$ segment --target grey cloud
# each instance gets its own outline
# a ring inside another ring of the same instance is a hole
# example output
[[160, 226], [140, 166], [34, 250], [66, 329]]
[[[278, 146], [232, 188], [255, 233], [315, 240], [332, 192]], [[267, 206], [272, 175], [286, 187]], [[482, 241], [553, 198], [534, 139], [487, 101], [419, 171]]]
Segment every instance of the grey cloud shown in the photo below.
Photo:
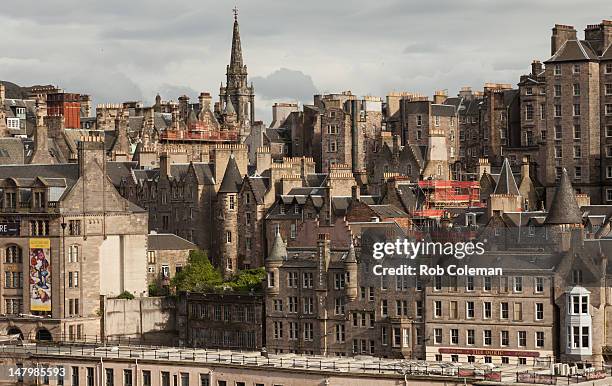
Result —
[[317, 89], [313, 82], [312, 78], [300, 71], [282, 68], [277, 70], [265, 77], [256, 76], [252, 78], [256, 91], [262, 98], [270, 100], [288, 98], [300, 101], [304, 101], [312, 99], [313, 94], [317, 93]]
[[[391, 90], [417, 91], [428, 95], [436, 89], [448, 89], [451, 94], [464, 84], [480, 88], [485, 81], [516, 83], [520, 75], [528, 70], [532, 59], [546, 60], [549, 56], [550, 29], [555, 23], [572, 24], [580, 30], [609, 16], [609, 0], [586, 0], [575, 2], [552, 0], [462, 0], [407, 1], [391, 0], [376, 2], [369, 0], [311, 0], [307, 3], [275, 0], [237, 0], [245, 61], [256, 89], [259, 114], [269, 121], [269, 106], [276, 99], [310, 101], [317, 90], [330, 92], [349, 89], [358, 94], [384, 95]], [[231, 41], [233, 2], [182, 0], [107, 0], [103, 1], [57, 0], [52, 1], [22, 0], [3, 8], [0, 19], [4, 34], [0, 42], [0, 78], [26, 85], [51, 82], [75, 92], [89, 92], [96, 100], [114, 102], [137, 98], [151, 100], [158, 91], [171, 94], [207, 91], [216, 94], [228, 61]]]

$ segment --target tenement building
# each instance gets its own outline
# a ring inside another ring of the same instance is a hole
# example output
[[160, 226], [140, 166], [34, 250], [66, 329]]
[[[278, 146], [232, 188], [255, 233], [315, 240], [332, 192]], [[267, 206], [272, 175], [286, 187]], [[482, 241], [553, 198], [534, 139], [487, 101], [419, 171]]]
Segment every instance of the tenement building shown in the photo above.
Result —
[[118, 165], [106, 162], [103, 139], [99, 137], [83, 137], [78, 146], [78, 162], [69, 164], [33, 165], [6, 165], [0, 167], [1, 230], [0, 237], [0, 268], [2, 272], [0, 329], [6, 333], [46, 340], [66, 338], [72, 339], [100, 335], [100, 322], [99, 311], [101, 295], [116, 296], [126, 290], [137, 296], [146, 295], [146, 265], [147, 213], [120, 196], [107, 173]]
[[[510, 218], [521, 212], [522, 198], [507, 160], [490, 202], [496, 209], [489, 213], [487, 222], [479, 232], [469, 232], [470, 226], [463, 228], [456, 222], [457, 229], [439, 230], [428, 235], [434, 240], [448, 240], [459, 232], [485, 244], [485, 254], [457, 260], [432, 256], [415, 259], [418, 264], [467, 266], [483, 268], [502, 268], [503, 275], [437, 275], [374, 275], [371, 245], [376, 236], [391, 240], [401, 236], [411, 238], [411, 233], [389, 219], [367, 224], [357, 218], [345, 224], [345, 231], [318, 222], [309, 227], [306, 221], [284, 242], [279, 226], [265, 263], [268, 275], [266, 284], [267, 346], [271, 352], [291, 352], [346, 356], [362, 354], [453, 362], [542, 365], [562, 360], [588, 366], [601, 362], [609, 344], [605, 338], [606, 324], [602, 318], [611, 308], [606, 293], [611, 245], [607, 239], [585, 238], [581, 209], [567, 172], [563, 172], [549, 212], [534, 212], [523, 227], [511, 226]], [[395, 267], [407, 259], [385, 259], [388, 266]], [[304, 234], [306, 230], [320, 234], [316, 241]], [[345, 218], [351, 219], [350, 205]]]

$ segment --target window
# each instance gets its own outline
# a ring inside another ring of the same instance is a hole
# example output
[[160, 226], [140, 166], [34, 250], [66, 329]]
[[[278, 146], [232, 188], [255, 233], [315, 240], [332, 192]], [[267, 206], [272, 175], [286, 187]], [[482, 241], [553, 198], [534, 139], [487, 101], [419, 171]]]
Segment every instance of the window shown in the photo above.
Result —
[[580, 104], [574, 104], [573, 107], [573, 115], [575, 116], [579, 116], [581, 115]]
[[612, 63], [607, 63], [605, 69], [605, 73], [608, 74], [612, 74]]
[[383, 326], [382, 328], [381, 326], [381, 344], [384, 345], [388, 345], [388, 331], [387, 327]]
[[578, 180], [581, 179], [582, 175], [582, 170], [581, 166], [575, 166], [574, 171], [574, 178]]
[[483, 318], [486, 319], [490, 319], [492, 316], [492, 303], [489, 301], [487, 301], [483, 303]]
[[561, 66], [560, 64], [556, 64], [554, 68], [554, 75], [558, 75], [557, 76], [562, 74], [561, 70]]
[[503, 346], [508, 346], [509, 344], [509, 332], [506, 330], [502, 330], [500, 334], [500, 345]]
[[451, 329], [450, 332], [450, 343], [455, 345], [459, 343], [459, 330], [457, 329]]
[[467, 301], [466, 304], [466, 318], [470, 318], [468, 319], [474, 318], [475, 310], [473, 301]]
[[580, 65], [578, 64], [574, 64], [573, 67], [573, 73], [575, 74], [579, 74], [580, 72]]
[[346, 288], [345, 287], [345, 274], [343, 273], [336, 273], [334, 277], [335, 277], [335, 289], [337, 290]]
[[442, 344], [442, 329], [440, 328], [435, 328], [434, 331], [434, 343], [437, 344]]
[[474, 278], [473, 276], [469, 276], [467, 277], [466, 278], [466, 290], [469, 291], [474, 291]]
[[[151, 370], [143, 370], [142, 373], [142, 378], [143, 386], [152, 386]], [[201, 386], [210, 386], [209, 384], [205, 384], [202, 382], [201, 381]]]
[[388, 304], [386, 299], [383, 299], [381, 302], [381, 316], [386, 317], [388, 316]]
[[582, 270], [573, 270], [572, 275], [572, 283], [575, 285], [581, 285], [583, 276], [582, 274]]
[[124, 375], [124, 386], [131, 386], [133, 385], [133, 381], [132, 370], [128, 369], [124, 369], [123, 373]]
[[579, 83], [575, 83], [574, 85], [573, 83], [573, 95], [576, 96], [580, 96], [580, 85]]
[[422, 301], [416, 301], [415, 304], [415, 313], [417, 318], [419, 318], [423, 316], [423, 305]]
[[297, 288], [298, 286], [298, 272], [288, 272], [287, 277], [287, 283], [288, 287], [293, 288]]
[[22, 252], [20, 247], [16, 245], [12, 245], [8, 247], [7, 246], [6, 251], [5, 262], [10, 264], [11, 263], [22, 263]]
[[483, 335], [483, 344], [486, 346], [490, 346], [492, 343], [492, 331], [490, 330], [484, 330]]
[[516, 277], [514, 277], [514, 282], [513, 289], [514, 287], [514, 292], [522, 292], [523, 289], [522, 284], [522, 277], [518, 276]]
[[526, 105], [525, 116], [526, 120], [533, 120], [534, 113], [534, 109], [532, 104], [528, 104]]
[[533, 95], [533, 88], [531, 87], [527, 87], [526, 90], [526, 95]]
[[503, 302], [501, 303], [500, 304], [500, 319], [508, 319], [509, 315], [509, 305], [507, 302]]
[[268, 284], [268, 287], [271, 288], [275, 286], [275, 277], [274, 272], [268, 272], [267, 280]]
[[274, 321], [273, 324], [273, 333], [274, 339], [282, 339], [283, 335], [282, 321]]
[[298, 323], [296, 322], [289, 322], [289, 340], [297, 340], [298, 338]]
[[544, 290], [544, 278], [542, 277], [536, 277], [535, 280], [535, 292], [538, 293], [542, 293]]
[[607, 125], [606, 128], [606, 132], [605, 130], [606, 136], [607, 137], [612, 137], [612, 125]]
[[298, 311], [298, 306], [297, 297], [295, 296], [290, 296], [287, 298], [288, 302], [288, 312], [291, 313], [297, 313]]
[[457, 319], [458, 317], [458, 305], [457, 301], [450, 301], [449, 318], [450, 319]]
[[474, 345], [475, 343], [475, 330], [471, 329], [469, 329], [467, 330], [466, 341], [468, 345]]
[[555, 104], [554, 107], [554, 116], [557, 117], [561, 117], [562, 113], [562, 109], [560, 104]]
[[605, 95], [612, 95], [612, 84], [605, 84]]
[[577, 140], [581, 139], [581, 126], [579, 125], [574, 125], [574, 139], [578, 139]]
[[81, 235], [81, 220], [69, 220], [68, 227], [69, 235], [73, 236], [77, 235]]
[[485, 276], [483, 279], [483, 290], [486, 291], [491, 291], [492, 287], [492, 278], [489, 276]]
[[166, 371], [162, 371], [161, 374], [161, 385], [164, 386], [170, 386], [170, 373]]
[[79, 386], [79, 367], [77, 366], [73, 366], [71, 369], [71, 385], [74, 386]]
[[337, 144], [336, 140], [331, 140], [328, 142], [328, 146], [327, 151], [333, 153], [337, 152]]
[[612, 179], [612, 166], [607, 166], [606, 169], [606, 178], [610, 179], [611, 177]]
[[434, 318], [438, 318], [442, 317], [442, 302], [440, 301], [434, 301]]
[[440, 116], [436, 115], [435, 117], [434, 115], [434, 124], [436, 127], [440, 126]]
[[577, 145], [573, 147], [574, 158], [581, 158], [581, 147], [578, 145]]
[[522, 319], [522, 303], [518, 302], [515, 302], [514, 305], [514, 314], [513, 316], [515, 321], [521, 321]]
[[344, 324], [336, 324], [335, 327], [335, 334], [336, 342], [341, 343], [345, 342], [345, 328]]
[[536, 303], [535, 306], [535, 319], [539, 321], [543, 320], [544, 318], [544, 307], [543, 303]]
[[335, 299], [335, 314], [338, 315], [344, 315], [345, 311], [345, 301], [344, 297], [339, 297]]
[[231, 243], [232, 241], [232, 232], [230, 231], [226, 231], [226, 243]]
[[561, 95], [561, 85], [559, 84], [555, 84], [554, 87], [554, 96], [556, 97], [560, 97]]
[[544, 347], [544, 332], [539, 331], [537, 332], [536, 333], [536, 347], [540, 348]]
[[612, 115], [612, 104], [605, 104], [605, 115]]
[[518, 346], [521, 347], [525, 347], [527, 344], [527, 335], [526, 331], [518, 331], [517, 338], [518, 336]]
[[68, 249], [68, 261], [69, 263], [78, 262], [79, 260], [79, 246], [77, 245], [70, 245]]
[[417, 121], [416, 125], [418, 126], [422, 126], [422, 122], [423, 122], [422, 118], [422, 114], [421, 116], [420, 114], [416, 116], [416, 123]]
[[314, 337], [314, 327], [312, 322], [308, 322], [304, 323], [304, 340], [307, 341], [313, 341]]
[[313, 277], [313, 273], [311, 272], [306, 272], [304, 273], [303, 274], [303, 288], [313, 288], [313, 281], [314, 283]]
[[434, 279], [434, 289], [435, 291], [439, 291], [442, 290], [442, 277], [440, 276], [435, 276]]
[[[87, 367], [86, 370], [86, 382], [87, 386], [94, 386], [94, 368], [92, 367]], [[150, 383], [148, 384], [145, 383], [143, 379], [143, 386], [150, 386]], [[45, 383], [48, 384], [48, 383], [49, 382]]]
[[540, 117], [543, 121], [546, 117], [546, 109], [545, 104], [542, 103], [540, 106]]

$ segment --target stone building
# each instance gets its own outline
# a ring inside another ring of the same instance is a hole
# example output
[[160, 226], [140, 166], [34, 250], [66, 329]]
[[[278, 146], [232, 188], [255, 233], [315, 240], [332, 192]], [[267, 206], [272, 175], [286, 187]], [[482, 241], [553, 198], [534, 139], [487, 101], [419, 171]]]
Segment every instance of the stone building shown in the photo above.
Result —
[[[539, 212], [523, 227], [511, 226], [513, 213], [520, 213], [523, 200], [507, 159], [490, 200], [495, 209], [490, 221], [478, 232], [462, 233], [476, 240], [487, 240], [485, 254], [464, 261], [471, 267], [502, 267], [504, 275], [436, 276], [375, 276], [372, 272], [374, 262], [369, 248], [377, 236], [388, 240], [411, 235], [411, 230], [386, 217], [379, 222], [363, 224], [362, 219], [365, 207], [353, 212], [347, 209], [345, 228], [315, 223], [301, 227], [284, 242], [281, 227], [276, 228], [276, 235], [265, 262], [268, 275], [266, 294], [267, 346], [271, 352], [294, 352], [345, 356], [364, 354], [451, 362], [507, 364], [548, 365], [560, 360], [591, 366], [601, 361], [608, 344], [602, 329], [608, 327], [601, 319], [610, 308], [606, 295], [607, 262], [612, 252], [612, 245], [605, 239], [586, 239], [583, 233], [582, 214], [568, 175], [564, 172], [549, 212]], [[434, 232], [428, 236], [442, 241], [462, 231], [458, 229]], [[407, 260], [388, 258], [384, 266], [395, 267]], [[449, 261], [433, 256], [436, 264], [449, 265]], [[318, 241], [304, 235], [319, 232]], [[500, 229], [496, 218], [507, 218]], [[416, 259], [417, 265], [432, 259]]]
[[164, 288], [168, 288], [171, 279], [187, 265], [189, 257], [191, 251], [198, 249], [196, 245], [174, 234], [150, 233], [147, 240], [147, 282], [149, 289], [153, 286], [159, 289]]
[[78, 144], [78, 163], [45, 165], [12, 165], [0, 167], [2, 183], [2, 223], [8, 225], [2, 235], [0, 268], [6, 281], [0, 290], [2, 315], [0, 322], [2, 331], [21, 334], [28, 338], [53, 339], [73, 339], [88, 336], [100, 336], [100, 322], [98, 314], [100, 295], [115, 296], [126, 290], [140, 297], [146, 294], [146, 260], [147, 214], [140, 208], [121, 197], [109, 177], [114, 165], [105, 161], [103, 140], [98, 137], [84, 137]]
[[181, 315], [184, 319], [179, 334], [180, 338], [188, 347], [200, 347], [210, 349], [216, 349], [251, 351], [260, 350], [264, 345], [265, 318], [263, 297], [261, 293], [194, 293], [188, 292], [180, 295], [180, 302], [184, 303], [185, 315]]

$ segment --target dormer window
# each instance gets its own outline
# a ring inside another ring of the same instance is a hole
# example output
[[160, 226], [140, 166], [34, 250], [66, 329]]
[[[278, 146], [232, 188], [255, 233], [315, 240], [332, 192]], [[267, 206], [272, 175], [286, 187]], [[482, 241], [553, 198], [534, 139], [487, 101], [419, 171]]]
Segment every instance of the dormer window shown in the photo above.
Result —
[[8, 208], [12, 209], [16, 208], [17, 202], [17, 196], [16, 192], [12, 191], [14, 192], [6, 192], [5, 195], [5, 207]]
[[37, 191], [33, 192], [33, 204], [34, 208], [44, 208], [46, 205], [46, 195], [44, 191]]
[[583, 279], [582, 270], [573, 270], [572, 275], [572, 284], [577, 285], [581, 285], [583, 281]]

